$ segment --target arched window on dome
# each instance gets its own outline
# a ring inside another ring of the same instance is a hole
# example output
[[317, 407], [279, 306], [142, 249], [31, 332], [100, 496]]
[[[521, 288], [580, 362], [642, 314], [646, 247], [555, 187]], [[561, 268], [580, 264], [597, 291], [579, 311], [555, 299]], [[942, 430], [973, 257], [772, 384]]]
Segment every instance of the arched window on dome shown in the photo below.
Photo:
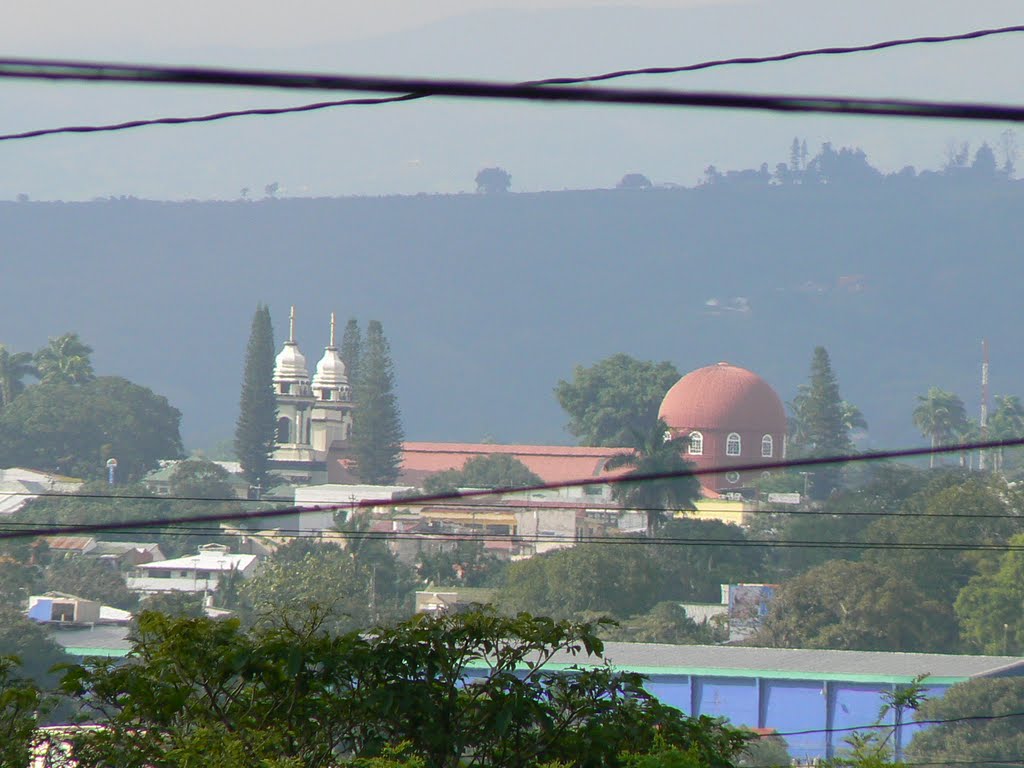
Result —
[[769, 433], [763, 436], [761, 443], [761, 457], [771, 458], [773, 455], [773, 450], [774, 446], [772, 437]]
[[686, 452], [690, 455], [703, 455], [703, 436], [701, 432], [697, 431], [693, 431], [689, 433], [689, 444]]
[[727, 436], [726, 447], [726, 456], [741, 456], [741, 436], [737, 433], [733, 432]]

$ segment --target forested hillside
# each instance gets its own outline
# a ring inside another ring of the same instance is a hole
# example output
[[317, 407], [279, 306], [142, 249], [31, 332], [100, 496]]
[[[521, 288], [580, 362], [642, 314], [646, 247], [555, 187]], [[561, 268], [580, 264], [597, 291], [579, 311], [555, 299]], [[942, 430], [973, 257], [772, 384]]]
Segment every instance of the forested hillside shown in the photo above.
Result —
[[758, 371], [789, 401], [806, 376], [813, 346], [827, 346], [846, 398], [863, 410], [875, 448], [921, 442], [910, 420], [916, 397], [933, 384], [955, 391], [976, 411], [982, 337], [991, 341], [993, 394], [1024, 392], [1021, 331], [1015, 319], [1024, 269], [1018, 250], [1024, 231], [1024, 186], [995, 174], [979, 179], [966, 173], [852, 177], [843, 183], [769, 184], [755, 173], [725, 177], [695, 189], [634, 189], [515, 194], [167, 203], [123, 199], [85, 203], [0, 203], [0, 291], [5, 321], [0, 340], [13, 350], [36, 349], [50, 337], [72, 329], [95, 348], [96, 366], [151, 387], [183, 411], [186, 444], [209, 445], [233, 433], [249, 319], [258, 301], [269, 302], [280, 344], [286, 331], [287, 305], [297, 305], [299, 342], [312, 368], [327, 342], [328, 312], [383, 320], [392, 344], [406, 433], [412, 439], [570, 442], [552, 388], [574, 368], [621, 350], [643, 359], [671, 360], [683, 371], [723, 359]]

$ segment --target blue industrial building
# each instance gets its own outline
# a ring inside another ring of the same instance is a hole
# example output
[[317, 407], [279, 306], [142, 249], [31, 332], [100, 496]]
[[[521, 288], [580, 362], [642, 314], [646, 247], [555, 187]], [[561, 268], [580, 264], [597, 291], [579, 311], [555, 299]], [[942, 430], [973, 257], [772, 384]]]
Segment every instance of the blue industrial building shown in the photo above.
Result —
[[[785, 737], [792, 756], [801, 759], [830, 757], [845, 746], [843, 739], [855, 728], [875, 724], [883, 702], [881, 694], [909, 684], [918, 674], [929, 674], [923, 685], [930, 697], [939, 697], [953, 684], [977, 677], [1024, 676], [1024, 658], [1008, 657], [713, 646], [687, 646], [631, 643], [606, 643], [604, 659], [618, 669], [641, 673], [648, 677], [647, 689], [662, 701], [691, 715], [707, 715], [728, 718], [734, 725], [773, 730]], [[895, 744], [906, 746], [919, 725], [909, 722], [895, 732]], [[565, 655], [554, 660], [565, 665], [594, 663], [593, 659]], [[893, 725], [892, 712], [887, 721]]]

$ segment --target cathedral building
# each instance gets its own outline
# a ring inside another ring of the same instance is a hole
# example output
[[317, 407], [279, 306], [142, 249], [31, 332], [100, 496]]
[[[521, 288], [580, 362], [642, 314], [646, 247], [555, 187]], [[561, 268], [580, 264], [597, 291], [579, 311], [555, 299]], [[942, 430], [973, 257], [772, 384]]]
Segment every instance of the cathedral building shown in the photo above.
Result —
[[336, 346], [336, 328], [335, 315], [331, 313], [329, 341], [311, 379], [305, 357], [300, 350], [295, 338], [295, 310], [292, 306], [289, 319], [289, 335], [275, 361], [273, 383], [277, 406], [276, 444], [271, 457], [271, 469], [291, 482], [302, 483], [321, 483], [327, 480], [327, 453], [344, 453], [351, 435], [354, 404], [345, 365]]

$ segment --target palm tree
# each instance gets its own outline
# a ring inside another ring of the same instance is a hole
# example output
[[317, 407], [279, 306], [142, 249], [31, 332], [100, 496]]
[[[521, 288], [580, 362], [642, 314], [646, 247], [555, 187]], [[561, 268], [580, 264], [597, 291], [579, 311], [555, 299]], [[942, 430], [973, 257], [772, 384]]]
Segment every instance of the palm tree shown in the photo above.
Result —
[[[646, 436], [633, 430], [634, 444], [632, 452], [616, 454], [606, 462], [605, 468], [609, 470], [630, 466], [634, 470], [624, 475], [627, 479], [615, 485], [613, 495], [626, 508], [646, 511], [646, 535], [653, 538], [658, 527], [663, 521], [667, 510], [680, 509], [688, 506], [700, 495], [700, 486], [693, 474], [682, 474], [693, 469], [693, 465], [682, 458], [682, 451], [689, 438], [671, 438], [668, 427], [662, 419], [658, 419], [651, 431]], [[640, 477], [648, 475], [672, 475], [656, 479], [629, 481], [629, 477]]]
[[[913, 413], [913, 421], [924, 436], [929, 437], [933, 448], [947, 441], [961, 430], [966, 418], [966, 413], [962, 400], [954, 394], [932, 386], [925, 395], [918, 396], [918, 404]], [[935, 468], [935, 454], [931, 454], [929, 468]]]
[[32, 362], [33, 356], [28, 352], [10, 353], [4, 345], [0, 345], [0, 409], [9, 405], [18, 394], [23, 391], [25, 386], [23, 379], [27, 376], [37, 376], [36, 369]]
[[[1012, 440], [1024, 437], [1024, 405], [1017, 396], [1003, 396], [995, 396], [996, 406], [995, 410], [988, 422], [988, 438], [994, 440]], [[998, 448], [994, 456], [993, 471], [1002, 471], [1004, 458], [1004, 448]]]
[[76, 333], [66, 333], [58, 337], [50, 339], [48, 346], [38, 351], [35, 358], [42, 383], [59, 382], [74, 384], [85, 383], [95, 378], [90, 358], [93, 349], [82, 342]]

